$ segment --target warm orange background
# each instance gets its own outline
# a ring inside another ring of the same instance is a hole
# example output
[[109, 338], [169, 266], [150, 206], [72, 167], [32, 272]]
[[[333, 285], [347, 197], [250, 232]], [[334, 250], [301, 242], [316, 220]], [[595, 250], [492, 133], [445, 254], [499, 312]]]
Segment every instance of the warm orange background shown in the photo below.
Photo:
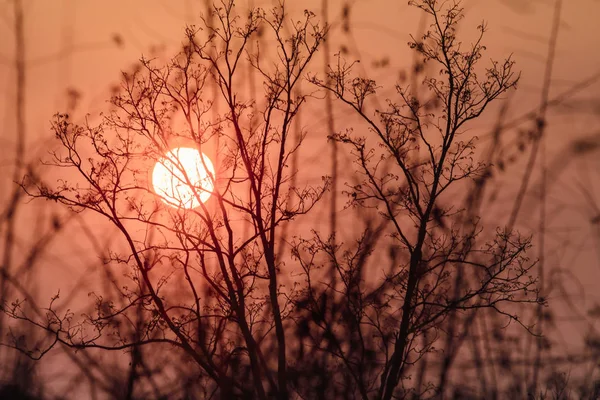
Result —
[[[27, 161], [34, 162], [55, 144], [48, 124], [54, 112], [66, 110], [77, 93], [76, 119], [89, 113], [92, 120], [106, 109], [112, 86], [119, 84], [120, 71], [129, 69], [141, 55], [167, 57], [177, 51], [184, 37], [183, 30], [186, 23], [199, 23], [197, 16], [207, 8], [204, 1], [112, 0], [108, 1], [76, 0], [50, 1], [24, 0], [26, 71], [26, 123]], [[563, 336], [565, 349], [576, 352], [589, 325], [575, 313], [583, 314], [600, 300], [600, 224], [590, 222], [600, 211], [600, 148], [585, 157], [576, 158], [568, 152], [571, 141], [589, 136], [600, 142], [600, 78], [558, 105], [549, 108], [545, 157], [539, 158], [532, 186], [539, 182], [539, 172], [544, 165], [554, 173], [549, 183], [546, 260], [550, 295], [560, 328], [552, 334]], [[471, 0], [463, 2], [468, 13], [460, 32], [465, 43], [472, 38], [477, 24], [485, 19], [489, 29], [485, 40], [490, 58], [500, 59], [512, 53], [522, 74], [518, 90], [512, 97], [507, 122], [539, 108], [554, 7], [553, 0]], [[350, 1], [350, 33], [342, 32], [344, 0], [329, 1], [327, 18], [332, 24], [329, 46], [332, 54], [344, 46], [349, 50], [348, 59], [361, 59], [362, 72], [373, 77], [383, 86], [381, 99], [392, 94], [392, 85], [401, 71], [411, 67], [412, 57], [406, 44], [418, 27], [420, 14], [405, 1], [367, 0]], [[550, 95], [551, 99], [600, 72], [600, 0], [571, 0], [563, 2]], [[48, 297], [61, 287], [65, 294], [76, 285], [93, 285], [87, 271], [100, 267], [86, 238], [72, 233], [55, 241], [39, 276], [40, 298]], [[15, 91], [13, 7], [11, 1], [0, 5], [0, 150], [0, 168], [9, 170], [13, 158], [15, 124], [14, 107]], [[304, 117], [310, 145], [301, 152], [302, 159], [311, 165], [302, 177], [316, 183], [330, 168], [323, 107], [316, 107], [310, 117]], [[499, 178], [503, 188], [491, 210], [499, 225], [506, 221], [502, 202], [514, 195], [524, 162], [518, 162]], [[40, 205], [31, 204], [21, 209], [19, 236], [20, 245], [24, 247], [34, 239], [30, 223], [37, 215]], [[533, 191], [525, 200], [519, 226], [525, 230], [536, 230], [538, 201]], [[487, 115], [472, 125], [472, 131], [484, 141], [498, 110], [498, 103]], [[308, 7], [322, 17], [322, 1], [287, 1], [291, 15]], [[344, 110], [335, 107], [335, 129], [345, 129]], [[237, 1], [238, 7], [256, 6], [271, 7], [272, 1]], [[0, 188], [6, 188], [10, 184], [10, 174], [1, 173]], [[324, 60], [316, 59], [312, 70], [322, 73]], [[102, 222], [92, 218], [87, 221], [92, 228], [104, 226]], [[593, 201], [587, 201], [582, 188], [590, 189]], [[378, 67], [373, 63], [388, 60], [387, 67]], [[0, 189], [0, 202], [8, 200]], [[316, 211], [325, 218], [327, 211]]]

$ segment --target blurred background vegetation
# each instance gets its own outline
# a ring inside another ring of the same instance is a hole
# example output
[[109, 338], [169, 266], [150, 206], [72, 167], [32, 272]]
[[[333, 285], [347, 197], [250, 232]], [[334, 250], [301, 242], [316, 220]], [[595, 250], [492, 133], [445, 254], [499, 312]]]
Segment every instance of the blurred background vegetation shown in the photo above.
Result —
[[[476, 185], [455, 194], [456, 203], [477, 210], [485, 226], [508, 225], [533, 236], [532, 257], [539, 260], [534, 270], [549, 306], [518, 309], [521, 320], [542, 335], [538, 338], [485, 312], [456, 329], [466, 334], [443, 343], [441, 353], [421, 360], [434, 386], [446, 364], [449, 368], [442, 393], [451, 398], [598, 398], [600, 394], [600, 335], [596, 327], [600, 312], [599, 280], [600, 270], [600, 55], [597, 51], [600, 31], [594, 16], [600, 15], [600, 1], [563, 2], [559, 0], [464, 0], [466, 16], [458, 30], [465, 43], [476, 37], [474, 28], [484, 19], [490, 28], [485, 40], [490, 58], [501, 58], [511, 53], [521, 74], [518, 90], [509, 94], [469, 128], [478, 138], [478, 157], [495, 165], [485, 187]], [[32, 202], [17, 184], [25, 174], [54, 179], [39, 161], [57, 145], [49, 124], [54, 112], [68, 112], [74, 121], [96, 120], [111, 107], [107, 100], [117, 91], [122, 72], [140, 70], [140, 56], [166, 61], [182, 48], [186, 24], [197, 24], [212, 4], [208, 0], [124, 2], [8, 0], [0, 5], [2, 40], [0, 59], [2, 127], [0, 138], [0, 300], [6, 308], [17, 298], [26, 299], [32, 312], [42, 314], [54, 295], [60, 310], [78, 314], [89, 312], [94, 303], [92, 291], [112, 292], [113, 273], [102, 262], [105, 249], [121, 246], [100, 218], [72, 214], [50, 202]], [[77, 351], [58, 345], [46, 354], [33, 352], [33, 359], [5, 346], [0, 347], [0, 398], [19, 399], [99, 398], [209, 398], [203, 378], [178, 353], [144, 348], [109, 353], [92, 349]], [[411, 87], [417, 97], [426, 94], [420, 82], [428, 67], [415, 58], [406, 44], [412, 35], [422, 34], [429, 22], [405, 2], [373, 1], [318, 0], [286, 3], [291, 16], [300, 15], [306, 7], [331, 26], [328, 39], [311, 65], [311, 70], [321, 75], [338, 53], [348, 60], [360, 60], [356, 70], [384, 87], [377, 95], [381, 105], [393, 94], [395, 81]], [[361, 217], [346, 207], [345, 184], [353, 179], [351, 154], [326, 137], [356, 125], [359, 121], [331, 98], [324, 98], [325, 105], [304, 109], [296, 122], [307, 132], [307, 144], [299, 152], [297, 163], [306, 166], [295, 179], [314, 184], [329, 174], [333, 187], [320, 207], [297, 223], [301, 230], [339, 231], [338, 241], [352, 241], [356, 232], [342, 227]], [[9, 320], [0, 314], [0, 343], [25, 341], [43, 350], [49, 338], [26, 322]], [[272, 1], [236, 1], [237, 8], [272, 7]], [[245, 91], [261, 93], [249, 71]], [[433, 394], [423, 384], [423, 399]]]

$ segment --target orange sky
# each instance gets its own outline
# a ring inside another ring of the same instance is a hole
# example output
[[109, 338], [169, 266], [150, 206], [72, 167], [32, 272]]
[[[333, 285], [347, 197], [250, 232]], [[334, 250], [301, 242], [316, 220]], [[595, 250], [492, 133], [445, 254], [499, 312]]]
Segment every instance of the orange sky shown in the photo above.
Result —
[[[49, 124], [52, 114], [65, 108], [68, 103], [67, 91], [71, 89], [80, 94], [78, 118], [89, 112], [94, 116], [105, 109], [111, 86], [119, 83], [120, 71], [130, 68], [142, 54], [151, 55], [153, 49], [161, 49], [158, 54], [168, 56], [176, 51], [182, 40], [185, 23], [193, 23], [204, 9], [204, 1], [130, 0], [65, 0], [59, 1], [29, 0], [25, 3], [25, 31], [27, 70], [26, 111], [28, 158], [35, 161], [53, 144]], [[467, 16], [461, 28], [465, 43], [469, 41], [477, 24], [483, 19], [488, 23], [489, 31], [485, 39], [490, 57], [498, 59], [512, 54], [522, 75], [518, 90], [512, 99], [508, 120], [535, 109], [539, 102], [554, 4], [554, 0], [466, 0]], [[577, 304], [584, 310], [600, 299], [596, 282], [600, 282], [600, 255], [594, 250], [593, 226], [589, 226], [589, 214], [584, 208], [586, 201], [578, 188], [578, 179], [584, 185], [597, 184], [591, 189], [600, 205], [600, 156], [597, 152], [591, 159], [564, 160], [565, 171], [550, 189], [549, 212], [554, 213], [549, 225], [548, 247], [552, 266], [568, 269], [580, 282], [585, 291], [585, 298], [575, 297]], [[406, 45], [410, 34], [417, 30], [420, 15], [404, 1], [376, 0], [351, 0], [351, 35], [343, 35], [340, 28], [343, 0], [330, 1], [328, 18], [333, 24], [330, 45], [333, 53], [343, 44], [351, 50], [349, 57], [360, 58], [362, 67], [382, 85], [392, 85], [400, 70], [410, 67], [412, 57]], [[550, 97], [557, 95], [583, 80], [600, 72], [600, 1], [596, 0], [563, 1], [561, 28], [559, 32]], [[546, 161], [557, 161], [560, 168], [565, 146], [574, 138], [600, 134], [600, 83], [594, 84], [573, 96], [573, 109], [550, 107]], [[11, 2], [4, 2], [0, 7], [0, 109], [2, 120], [0, 166], [10, 162], [14, 140], [14, 39]], [[329, 164], [326, 154], [317, 150], [325, 147], [326, 128], [322, 111], [316, 109], [307, 124], [312, 150], [302, 153], [306, 160], [319, 161], [320, 168], [313, 171], [315, 180], [326, 173]], [[308, 7], [320, 15], [321, 0], [287, 1], [292, 14]], [[58, 243], [53, 249], [57, 255], [78, 253], [85, 260], [86, 244], [82, 243], [63, 248]], [[475, 134], [484, 135], [488, 130], [497, 109], [472, 125]], [[535, 202], [528, 198], [523, 227], [535, 229]], [[564, 228], [573, 229], [574, 245], [558, 251], [565, 238]], [[389, 58], [389, 67], [374, 68], [372, 61]], [[69, 274], [78, 269], [79, 260], [64, 264]], [[43, 286], [49, 294], [57, 288], [57, 283], [49, 280]], [[255, 0], [254, 5], [269, 6], [272, 2]], [[344, 128], [344, 121], [336, 119], [336, 129]], [[315, 64], [315, 71], [322, 71], [319, 59]], [[508, 173], [519, 174], [518, 164]], [[569, 290], [578, 290], [575, 284], [567, 284]], [[27, 233], [22, 231], [22, 242], [27, 242]], [[240, 9], [251, 2], [237, 2]], [[0, 188], [9, 183], [4, 175]], [[344, 111], [336, 109], [336, 115], [342, 116]], [[569, 280], [559, 273], [557, 279]]]

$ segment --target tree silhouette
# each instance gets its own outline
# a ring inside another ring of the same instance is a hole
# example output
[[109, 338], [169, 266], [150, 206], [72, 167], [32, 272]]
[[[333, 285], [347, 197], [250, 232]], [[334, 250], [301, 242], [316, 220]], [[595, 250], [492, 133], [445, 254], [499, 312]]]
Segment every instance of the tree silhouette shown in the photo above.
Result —
[[[128, 393], [141, 373], [143, 349], [174, 348], [192, 362], [208, 398], [374, 398], [421, 397], [432, 391], [442, 394], [452, 357], [441, 357], [436, 349], [441, 338], [449, 354], [454, 340], [459, 340], [479, 309], [490, 309], [529, 330], [510, 306], [516, 303], [541, 303], [527, 254], [531, 240], [504, 228], [491, 229], [481, 226], [476, 215], [453, 202], [462, 182], [488, 179], [488, 165], [477, 160], [476, 139], [465, 134], [469, 122], [481, 116], [488, 104], [517, 85], [511, 59], [479, 69], [485, 25], [481, 25], [479, 39], [465, 50], [455, 35], [463, 11], [459, 4], [426, 0], [410, 2], [434, 19], [429, 31], [409, 44], [426, 63], [435, 65], [440, 72], [423, 80], [431, 98], [421, 102], [398, 83], [396, 100], [389, 100], [385, 109], [373, 109], [370, 102], [379, 89], [372, 79], [352, 76], [351, 66], [340, 57], [324, 79], [309, 74], [308, 67], [328, 32], [308, 10], [300, 20], [289, 20], [282, 3], [269, 12], [254, 8], [243, 18], [230, 0], [213, 9], [210, 23], [187, 29], [184, 49], [164, 66], [143, 58], [139, 70], [123, 75], [122, 90], [111, 99], [112, 108], [99, 124], [70, 122], [68, 114], [57, 114], [52, 126], [61, 147], [45, 164], [65, 171], [63, 178], [51, 184], [28, 174], [21, 183], [28, 196], [56, 201], [76, 213], [94, 213], [110, 223], [122, 246], [108, 249], [103, 256], [105, 267], [124, 270], [125, 279], [114, 278], [112, 293], [92, 293], [94, 310], [81, 317], [57, 307], [58, 294], [42, 312], [32, 313], [22, 299], [3, 306], [3, 311], [14, 319], [26, 321], [48, 333], [48, 343], [33, 345], [17, 338], [9, 344], [33, 358], [40, 358], [57, 344], [79, 349], [128, 350], [132, 356]], [[289, 166], [306, 133], [295, 135], [292, 122], [307, 101], [318, 96], [298, 91], [301, 82], [309, 80], [315, 88], [332, 94], [363, 120], [364, 126], [329, 137], [350, 149], [359, 181], [347, 184], [348, 205], [364, 214], [366, 225], [353, 245], [338, 242], [335, 233], [325, 238], [317, 230], [287, 240], [280, 233], [313, 208], [328, 189], [327, 177], [320, 186], [297, 186]], [[188, 210], [165, 204], [151, 186], [148, 171], [173, 147], [192, 147], [216, 160], [210, 200], [200, 201], [206, 189], [192, 180], [180, 160], [173, 160], [180, 172], [175, 184], [192, 188], [200, 206]], [[435, 384], [422, 377], [414, 386], [405, 382], [430, 353], [442, 360], [440, 382]], [[255, 98], [243, 94], [243, 68], [249, 68], [262, 79], [263, 93]], [[214, 87], [219, 97], [209, 101], [205, 94]]]
[[[343, 332], [352, 339], [347, 353], [340, 349], [336, 355], [344, 360], [364, 398], [374, 389], [378, 398], [391, 399], [408, 368], [433, 349], [437, 338], [447, 335], [445, 350], [450, 352], [451, 342], [458, 333], [456, 313], [466, 313], [470, 322], [475, 314], [469, 310], [490, 308], [529, 329], [519, 321], [518, 316], [505, 311], [503, 302], [540, 302], [530, 270], [532, 265], [525, 254], [530, 245], [530, 239], [500, 227], [491, 238], [478, 223], [478, 219], [444, 196], [461, 180], [479, 180], [488, 178], [486, 163], [476, 161], [475, 149], [476, 137], [464, 138], [469, 121], [480, 117], [490, 103], [517, 84], [512, 61], [494, 62], [482, 71], [477, 65], [485, 49], [481, 42], [485, 29], [484, 23], [478, 27], [480, 36], [466, 51], [456, 37], [456, 26], [463, 16], [463, 10], [458, 2], [448, 4], [426, 0], [410, 2], [430, 16], [433, 23], [423, 37], [412, 40], [408, 45], [421, 55], [423, 63], [431, 64], [440, 73], [423, 79], [431, 95], [422, 103], [406, 88], [396, 85], [398, 100], [389, 100], [386, 109], [369, 109], [369, 100], [376, 95], [377, 85], [372, 79], [352, 76], [352, 64], [347, 64], [340, 58], [336, 67], [330, 70], [327, 81], [312, 79], [315, 84], [332, 92], [365, 121], [369, 135], [355, 134], [351, 131], [333, 135], [331, 139], [350, 146], [360, 178], [348, 186], [349, 206], [375, 210], [383, 221], [374, 228], [368, 228], [350, 257], [337, 258], [338, 250], [318, 238], [309, 244], [305, 240], [300, 247], [310, 247], [311, 260], [317, 249], [328, 256], [337, 276], [337, 285], [329, 281], [316, 295], [314, 290], [309, 290], [313, 312], [327, 312], [319, 307], [315, 296], [344, 294], [352, 319], [342, 319]], [[374, 249], [373, 236], [387, 235], [392, 261], [379, 281], [372, 288], [365, 284], [366, 259]], [[381, 355], [374, 364], [380, 370], [366, 375], [379, 378], [366, 381], [364, 358], [367, 353]], [[445, 373], [452, 359], [445, 358], [439, 387], [444, 388]], [[333, 328], [324, 325], [323, 330], [333, 336]], [[309, 276], [313, 263], [309, 262], [304, 269]]]

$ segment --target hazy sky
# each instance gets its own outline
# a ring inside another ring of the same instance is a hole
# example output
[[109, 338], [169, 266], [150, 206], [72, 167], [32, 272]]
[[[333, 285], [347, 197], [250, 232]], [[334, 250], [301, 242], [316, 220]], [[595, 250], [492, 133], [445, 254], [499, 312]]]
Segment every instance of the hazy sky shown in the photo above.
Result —
[[[53, 113], [64, 110], [69, 104], [69, 92], [78, 94], [77, 117], [91, 112], [93, 118], [106, 107], [112, 86], [119, 83], [120, 71], [129, 69], [142, 55], [158, 54], [168, 58], [181, 45], [185, 23], [199, 23], [197, 16], [205, 10], [205, 1], [113, 0], [29, 0], [24, 2], [25, 44], [27, 66], [26, 113], [28, 157], [31, 161], [40, 157], [52, 142], [49, 121]], [[583, 310], [599, 300], [596, 284], [600, 279], [600, 257], [597, 251], [598, 240], [593, 237], [596, 228], [588, 222], [592, 212], [580, 186], [589, 188], [598, 206], [600, 198], [600, 151], [586, 158], [572, 160], [565, 148], [573, 139], [593, 135], [600, 136], [600, 84], [596, 83], [579, 91], [565, 105], [550, 108], [546, 162], [564, 172], [551, 185], [548, 209], [552, 216], [548, 229], [549, 265], [565, 269], [577, 279], [585, 290], [585, 298], [574, 297]], [[467, 16], [460, 28], [465, 42], [469, 42], [481, 20], [486, 20], [489, 30], [485, 39], [489, 56], [496, 59], [512, 54], [522, 75], [518, 90], [511, 101], [508, 121], [535, 109], [539, 104], [555, 0], [464, 0]], [[350, 33], [345, 35], [341, 29], [344, 1], [330, 1], [328, 18], [332, 25], [330, 44], [332, 54], [344, 46], [350, 51], [346, 58], [362, 59], [361, 68], [384, 86], [382, 97], [391, 92], [392, 85], [402, 70], [410, 67], [412, 58], [406, 44], [418, 28], [420, 14], [405, 1], [375, 0], [350, 0]], [[550, 97], [556, 96], [584, 80], [600, 73], [600, 0], [570, 0], [563, 2]], [[0, 162], [4, 165], [10, 162], [14, 140], [14, 35], [12, 2], [3, 2], [0, 7], [0, 113], [2, 117], [0, 141]], [[325, 146], [326, 131], [322, 111], [307, 122], [310, 140]], [[289, 1], [291, 15], [307, 7], [321, 16], [321, 1]], [[474, 134], [485, 135], [495, 116], [493, 110], [488, 117], [473, 124]], [[535, 202], [528, 198], [524, 224], [535, 230]], [[302, 153], [308, 159], [321, 161], [324, 167], [314, 174], [318, 177], [324, 173], [328, 164], [326, 153]], [[272, 1], [237, 2], [241, 9], [250, 4], [269, 7]], [[505, 180], [520, 172], [518, 164], [505, 176]], [[568, 274], [557, 273], [557, 279], [570, 283]], [[65, 269], [76, 270], [78, 262], [65, 264]], [[322, 60], [316, 60], [315, 71], [322, 72]], [[66, 250], [57, 244], [53, 251], [64, 255]], [[387, 67], [376, 67], [373, 63], [385, 60]], [[565, 246], [566, 231], [574, 243]], [[577, 291], [577, 284], [567, 283], [568, 290]], [[46, 288], [52, 293], [54, 282], [48, 282]], [[337, 121], [335, 126], [341, 129], [344, 123]], [[336, 115], [343, 115], [343, 111], [336, 109]]]
[[[90, 113], [94, 116], [105, 108], [111, 87], [119, 83], [120, 71], [130, 68], [141, 56], [154, 54], [152, 49], [161, 49], [159, 53], [166, 57], [174, 53], [182, 41], [185, 23], [197, 23], [206, 6], [204, 1], [90, 1], [70, 0], [56, 1], [24, 0], [24, 12], [27, 70], [26, 109], [28, 156], [36, 159], [52, 137], [48, 128], [52, 114], [65, 108], [69, 102], [68, 92], [78, 93], [78, 114]], [[509, 115], [513, 118], [536, 108], [539, 101], [554, 7], [554, 0], [470, 0], [463, 3], [467, 10], [467, 17], [460, 29], [465, 42], [472, 38], [477, 24], [484, 19], [490, 28], [485, 39], [489, 56], [497, 59], [512, 54], [522, 75], [518, 90], [513, 98]], [[343, 1], [330, 1], [328, 18], [333, 27], [330, 38], [331, 53], [337, 52], [343, 44], [350, 52], [347, 58], [361, 59], [363, 72], [375, 77], [382, 86], [382, 97], [391, 92], [392, 84], [401, 70], [410, 67], [412, 56], [406, 45], [410, 35], [417, 31], [420, 14], [405, 1], [350, 1], [350, 34], [343, 34], [341, 29]], [[550, 95], [555, 96], [583, 80], [599, 72], [600, 58], [599, 46], [600, 30], [597, 19], [600, 14], [600, 1], [594, 0], [563, 1], [555, 62]], [[554, 108], [550, 110], [551, 128], [548, 133], [548, 161], [573, 137], [592, 134], [597, 130], [599, 102], [597, 95], [599, 86], [578, 92], [570, 104], [578, 109]], [[3, 159], [10, 159], [11, 133], [14, 126], [14, 71], [12, 63], [14, 53], [13, 12], [11, 2], [1, 5], [0, 32], [4, 38], [0, 46], [0, 110], [4, 116], [1, 140], [4, 148]], [[320, 15], [321, 1], [287, 2], [291, 15], [307, 7]], [[322, 116], [318, 116], [309, 122], [310, 140], [321, 140]], [[495, 115], [491, 112], [488, 117], [473, 124], [473, 129], [486, 130]], [[374, 69], [373, 62], [388, 59], [388, 67]], [[254, 5], [269, 7], [272, 1], [253, 1]], [[315, 61], [315, 71], [322, 71], [320, 61]], [[238, 2], [240, 8], [247, 7], [250, 2]]]

